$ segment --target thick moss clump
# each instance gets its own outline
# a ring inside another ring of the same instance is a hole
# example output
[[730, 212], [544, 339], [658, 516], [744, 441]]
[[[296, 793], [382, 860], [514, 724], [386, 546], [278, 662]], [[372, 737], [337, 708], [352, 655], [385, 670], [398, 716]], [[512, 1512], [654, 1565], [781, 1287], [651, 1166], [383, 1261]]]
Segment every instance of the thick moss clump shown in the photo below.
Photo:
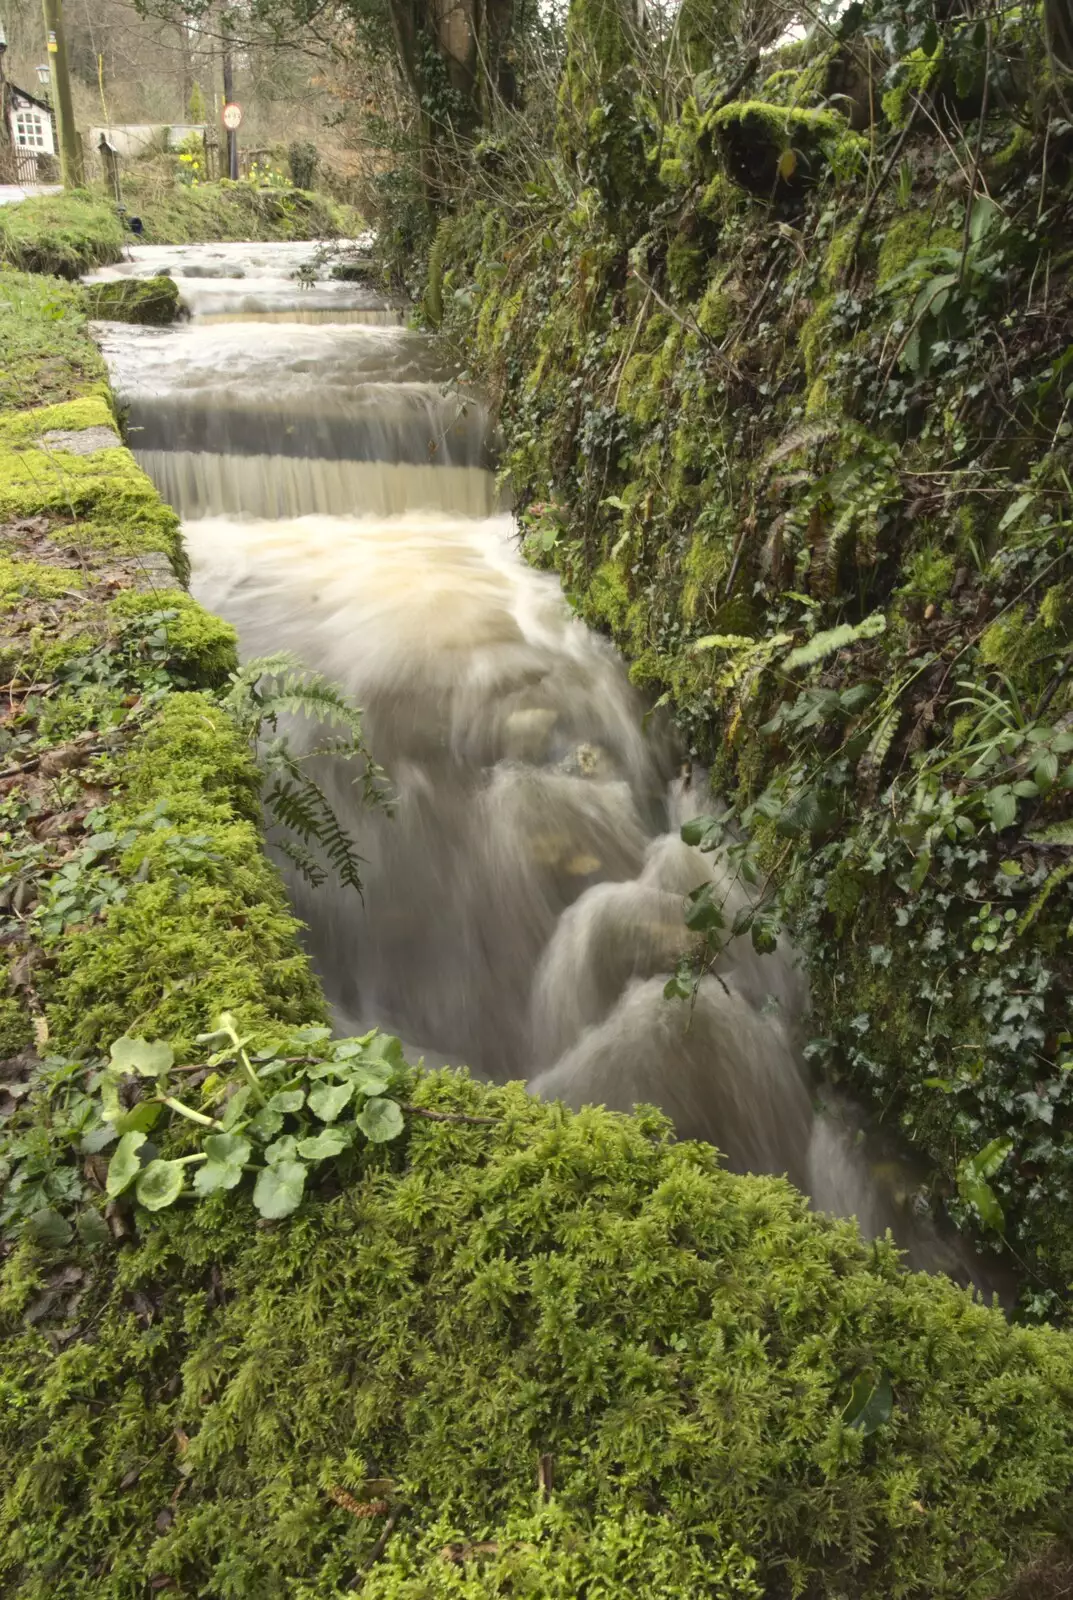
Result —
[[835, 112], [776, 107], [762, 100], [727, 104], [702, 119], [699, 136], [720, 148], [729, 176], [744, 188], [765, 198], [794, 194], [828, 176], [832, 170], [844, 175], [865, 151], [864, 142], [849, 132], [846, 120]]
[[[6, 1408], [0, 1414], [0, 1444], [7, 1466], [0, 1523], [0, 1583], [11, 1600], [135, 1600], [148, 1581], [169, 1578], [183, 1592], [263, 1598], [339, 1596], [356, 1582], [378, 1600], [504, 1595], [706, 1596], [751, 1600], [789, 1592], [870, 1599], [993, 1596], [1067, 1516], [1073, 1476], [1073, 1351], [1063, 1335], [1014, 1329], [946, 1281], [904, 1274], [888, 1246], [863, 1246], [852, 1224], [817, 1219], [784, 1181], [731, 1177], [709, 1147], [670, 1144], [659, 1121], [541, 1107], [516, 1087], [493, 1091], [444, 1072], [419, 1079], [412, 1098], [437, 1112], [502, 1118], [482, 1128], [412, 1119], [404, 1147], [365, 1151], [359, 1177], [342, 1193], [316, 1195], [285, 1228], [258, 1230], [250, 1204], [231, 1198], [153, 1222], [111, 1275], [96, 1268], [77, 1307], [20, 1324], [39, 1277], [16, 1257], [7, 1270]], [[355, 1518], [345, 1505], [382, 1498], [401, 1509], [382, 1562], [360, 1578], [384, 1517]], [[850, 1425], [868, 1393], [878, 1396], [866, 1424]], [[451, 1561], [444, 1546], [492, 1546]], [[548, 1499], [534, 1486], [543, 1457]]]
[[124, 278], [87, 285], [84, 289], [86, 313], [92, 319], [154, 325], [165, 325], [174, 322], [180, 314], [180, 298], [177, 285], [171, 277], [164, 275], [150, 278]]
[[18, 269], [75, 279], [94, 267], [115, 262], [121, 257], [126, 235], [114, 205], [84, 192], [76, 191], [62, 194], [35, 197], [0, 208], [0, 259]]
[[212, 1015], [233, 1008], [256, 1025], [274, 1018], [293, 1023], [319, 1019], [324, 1009], [277, 874], [264, 855], [254, 808], [259, 786], [252, 760], [229, 718], [206, 697], [192, 694], [170, 696], [158, 720], [116, 771], [120, 798], [109, 819], [118, 833], [154, 811], [165, 826], [143, 829], [119, 863], [119, 873], [131, 883], [125, 898], [87, 928], [73, 931], [60, 947], [46, 993], [53, 1036], [61, 1049], [103, 1053], [134, 1017], [148, 1036], [168, 1036], [187, 1049]]

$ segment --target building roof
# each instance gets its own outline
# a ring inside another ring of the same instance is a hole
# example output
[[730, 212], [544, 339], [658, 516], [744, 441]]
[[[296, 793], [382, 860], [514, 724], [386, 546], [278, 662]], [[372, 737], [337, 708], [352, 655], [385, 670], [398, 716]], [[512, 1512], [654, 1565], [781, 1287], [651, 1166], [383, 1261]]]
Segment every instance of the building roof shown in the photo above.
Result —
[[51, 108], [48, 103], [20, 87], [13, 82], [9, 82], [13, 102], [17, 110], [20, 102], [25, 102], [51, 115]]

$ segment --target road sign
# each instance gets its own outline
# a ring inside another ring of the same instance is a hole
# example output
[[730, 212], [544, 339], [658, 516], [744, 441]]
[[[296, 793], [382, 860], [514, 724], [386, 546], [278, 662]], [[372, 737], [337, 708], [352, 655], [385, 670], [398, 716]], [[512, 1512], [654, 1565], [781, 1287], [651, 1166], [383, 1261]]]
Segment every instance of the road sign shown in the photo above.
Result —
[[243, 115], [241, 107], [236, 103], [231, 102], [224, 105], [222, 115], [224, 127], [231, 132], [237, 130], [241, 124]]

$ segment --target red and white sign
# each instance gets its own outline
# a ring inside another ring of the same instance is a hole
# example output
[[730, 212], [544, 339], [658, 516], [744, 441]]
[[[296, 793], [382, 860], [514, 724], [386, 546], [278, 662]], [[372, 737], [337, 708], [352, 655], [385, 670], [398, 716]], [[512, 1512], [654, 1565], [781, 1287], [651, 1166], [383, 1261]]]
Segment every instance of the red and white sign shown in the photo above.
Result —
[[236, 103], [231, 102], [224, 105], [222, 113], [223, 126], [230, 131], [235, 131], [240, 127], [243, 116], [241, 107]]

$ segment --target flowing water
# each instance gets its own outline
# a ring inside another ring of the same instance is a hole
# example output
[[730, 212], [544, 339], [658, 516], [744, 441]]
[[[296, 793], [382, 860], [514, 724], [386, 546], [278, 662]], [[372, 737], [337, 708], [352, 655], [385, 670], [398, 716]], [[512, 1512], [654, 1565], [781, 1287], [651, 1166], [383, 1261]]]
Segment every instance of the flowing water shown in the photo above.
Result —
[[853, 1107], [811, 1082], [800, 1057], [808, 1010], [808, 985], [788, 946], [758, 956], [746, 937], [729, 942], [690, 1003], [663, 998], [667, 974], [691, 943], [683, 919], [684, 895], [710, 879], [727, 899], [728, 925], [745, 894], [720, 861], [681, 842], [680, 822], [713, 806], [702, 774], [682, 777], [670, 730], [651, 726], [614, 650], [569, 615], [556, 580], [520, 560], [511, 514], [499, 506], [491, 469], [488, 419], [480, 402], [457, 393], [426, 339], [399, 326], [398, 312], [366, 286], [322, 278], [307, 288], [294, 278], [311, 246], [220, 245], [136, 250], [115, 272], [173, 272], [192, 317], [163, 331], [102, 323], [98, 328], [137, 457], [182, 516], [197, 597], [236, 625], [245, 657], [287, 649], [343, 686], [365, 709], [365, 734], [395, 793], [394, 815], [359, 812], [351, 773], [336, 764], [322, 778], [366, 858], [364, 906], [352, 891], [326, 885], [314, 892], [294, 873], [290, 887], [340, 1028], [389, 1027], [430, 1062], [463, 1062], [488, 1080], [529, 1079], [532, 1091], [572, 1103], [660, 1104], [683, 1135], [715, 1142], [735, 1170], [788, 1174], [820, 1208], [857, 1215], [866, 1234], [892, 1227], [914, 1261], [981, 1280], [976, 1267], [907, 1202], [919, 1178], [900, 1161], [884, 1161]]

